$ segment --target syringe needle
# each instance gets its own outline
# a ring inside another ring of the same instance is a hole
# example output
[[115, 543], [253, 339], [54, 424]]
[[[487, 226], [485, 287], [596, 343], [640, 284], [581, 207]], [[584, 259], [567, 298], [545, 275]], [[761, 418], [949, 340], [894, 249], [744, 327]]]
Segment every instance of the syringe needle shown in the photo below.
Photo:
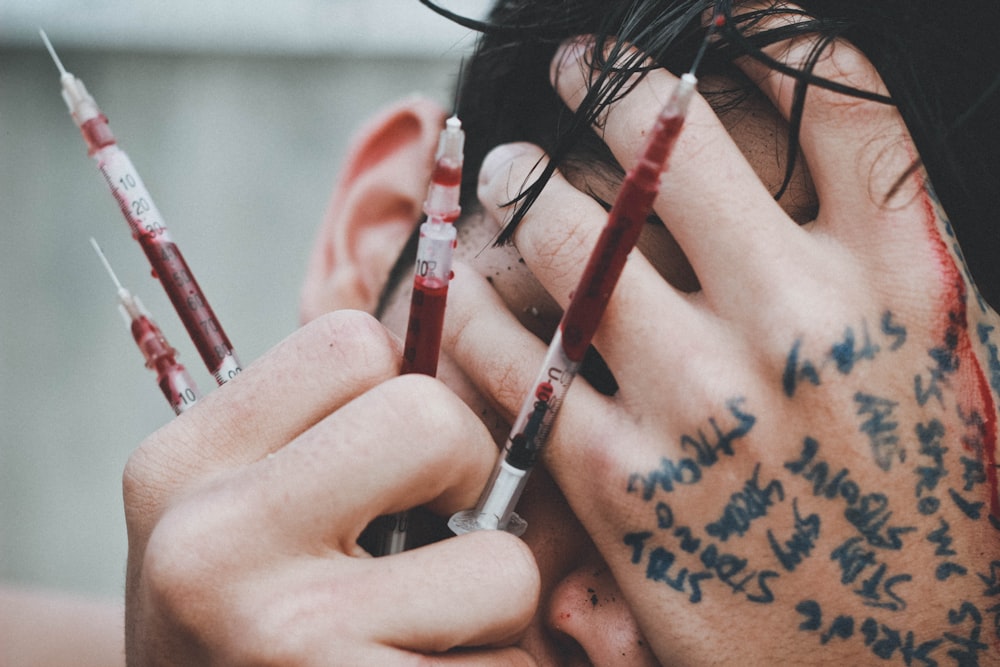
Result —
[[90, 241], [94, 249], [118, 290], [121, 291], [125, 289], [115, 273], [106, 256], [97, 242], [92, 236]]
[[51, 42], [43, 29], [39, 28], [39, 32], [47, 49], [58, 68], [61, 76], [65, 76], [69, 75], [58, 56]]

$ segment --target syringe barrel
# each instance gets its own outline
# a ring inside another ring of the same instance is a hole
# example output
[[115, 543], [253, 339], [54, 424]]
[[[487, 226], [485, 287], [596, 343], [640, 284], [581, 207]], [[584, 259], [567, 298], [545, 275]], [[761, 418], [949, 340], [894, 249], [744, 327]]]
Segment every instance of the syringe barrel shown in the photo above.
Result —
[[569, 359], [562, 347], [561, 333], [557, 330], [531, 392], [525, 401], [513, 426], [507, 443], [475, 508], [454, 514], [449, 521], [449, 527], [457, 534], [479, 530], [503, 530], [521, 536], [527, 525], [514, 511], [530, 475], [543, 449], [557, 413], [568, 389], [579, 369], [580, 364]]
[[[159, 388], [177, 415], [194, 404], [198, 398], [197, 387], [184, 366], [176, 361], [176, 351], [168, 342], [156, 323], [146, 313], [130, 320], [130, 331], [146, 362], [146, 367], [156, 372]], [[122, 314], [127, 314], [126, 307], [122, 305]], [[137, 307], [144, 312], [141, 303]]]
[[456, 220], [460, 214], [460, 193], [463, 162], [459, 159], [441, 158], [436, 163], [424, 205], [424, 211], [430, 219], [452, 222]]
[[95, 152], [93, 156], [132, 231], [134, 237], [139, 243], [180, 318], [206, 366], [220, 385], [240, 373], [241, 367], [230, 342], [179, 249], [173, 241], [161, 215], [128, 155], [116, 145], [108, 145]]
[[436, 375], [448, 289], [452, 275], [452, 259], [456, 238], [456, 230], [452, 224], [432, 220], [422, 224], [415, 267], [415, 273], [401, 371], [405, 373], [420, 373], [431, 376]]
[[514, 511], [526, 485], [530, 472], [510, 465], [501, 457], [498, 461], [479, 501], [474, 509], [458, 512], [449, 519], [449, 528], [457, 535], [482, 530], [503, 530], [520, 537], [528, 525]]
[[174, 364], [165, 372], [160, 374], [158, 378], [159, 387], [177, 416], [195, 405], [199, 397], [197, 387], [184, 366], [180, 364]]
[[452, 264], [457, 234], [454, 225], [440, 220], [431, 219], [421, 224], [415, 267], [415, 276], [422, 279], [426, 283], [434, 286], [447, 285], [451, 279], [453, 270]]
[[508, 464], [523, 470], [530, 470], [536, 463], [543, 449], [560, 407], [570, 386], [580, 367], [580, 362], [570, 359], [566, 354], [563, 344], [562, 331], [557, 329], [531, 391], [526, 398], [514, 423], [503, 453], [503, 458]]

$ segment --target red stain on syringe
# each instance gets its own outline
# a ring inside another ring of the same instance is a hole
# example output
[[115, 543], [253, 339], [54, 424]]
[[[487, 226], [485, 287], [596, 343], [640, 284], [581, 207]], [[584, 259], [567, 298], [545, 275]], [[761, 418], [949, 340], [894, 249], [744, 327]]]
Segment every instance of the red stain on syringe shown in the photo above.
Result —
[[195, 346], [206, 365], [215, 370], [231, 352], [232, 346], [226, 335], [219, 325], [216, 317], [174, 242], [158, 242], [151, 233], [137, 237], [152, 268], [153, 275], [160, 280], [170, 300], [189, 333]]
[[418, 276], [414, 283], [407, 333], [407, 340], [404, 346], [403, 373], [420, 373], [433, 376], [436, 372], [442, 335], [444, 315], [447, 300], [448, 284], [437, 281], [428, 281]]
[[639, 164], [629, 176], [629, 195], [617, 200], [586, 267], [560, 325], [563, 335], [563, 344], [567, 357], [575, 361], [582, 360], [599, 324], [629, 254], [640, 234], [657, 192], [660, 173], [677, 140], [684, 122], [684, 114], [668, 112], [660, 116]]
[[453, 187], [461, 185], [462, 173], [462, 164], [453, 164], [445, 160], [439, 160], [435, 167], [432, 177], [432, 183], [442, 187]]
[[139, 299], [123, 286], [96, 241], [91, 239], [94, 248], [116, 286], [119, 302], [119, 307], [137, 346], [146, 361], [146, 367], [156, 372], [158, 385], [174, 411], [179, 414], [196, 403], [198, 399], [198, 389], [184, 366], [176, 360], [177, 354]]

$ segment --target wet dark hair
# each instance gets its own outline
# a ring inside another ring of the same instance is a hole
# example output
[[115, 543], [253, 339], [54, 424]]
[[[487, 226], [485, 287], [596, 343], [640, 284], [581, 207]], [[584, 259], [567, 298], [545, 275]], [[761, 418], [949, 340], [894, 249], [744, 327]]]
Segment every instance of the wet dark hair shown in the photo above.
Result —
[[[838, 37], [850, 41], [870, 59], [887, 85], [889, 99], [865, 91], [841, 88], [843, 93], [897, 105], [963, 249], [971, 271], [986, 300], [1000, 306], [1000, 132], [993, 126], [1000, 117], [1000, 4], [992, 0], [967, 0], [957, 5], [940, 0], [801, 0], [792, 7], [777, 1], [754, 11], [741, 10], [733, 20], [733, 0], [499, 0], [484, 21], [471, 20], [433, 0], [418, 0], [435, 11], [481, 33], [475, 55], [464, 65], [458, 112], [467, 132], [463, 201], [466, 207], [475, 205], [475, 187], [479, 166], [488, 150], [501, 143], [524, 140], [541, 146], [551, 157], [550, 167], [519, 197], [511, 223], [497, 241], [503, 244], [544, 185], [552, 169], [596, 162], [620, 173], [619, 166], [591, 127], [603, 108], [625, 93], [628, 80], [649, 65], [636, 57], [622, 57], [632, 45], [677, 75], [687, 69], [703, 39], [705, 13], [714, 9], [730, 18], [700, 66], [699, 74], [722, 73], [741, 76], [731, 63], [735, 57], [751, 56], [778, 67], [760, 49], [799, 34], [816, 34], [821, 47]], [[614, 42], [605, 59], [595, 54], [593, 65], [601, 75], [577, 112], [571, 113], [556, 95], [549, 81], [549, 66], [556, 49], [565, 39], [582, 34], [595, 35], [597, 43]], [[746, 30], [770, 14], [798, 13], [795, 24], [750, 35]], [[746, 79], [743, 87], [710, 102], [723, 111], [753, 91]], [[800, 97], [809, 85], [831, 85], [811, 75], [808, 64], [798, 76]], [[794, 165], [798, 113], [791, 119], [791, 142], [786, 183]]]

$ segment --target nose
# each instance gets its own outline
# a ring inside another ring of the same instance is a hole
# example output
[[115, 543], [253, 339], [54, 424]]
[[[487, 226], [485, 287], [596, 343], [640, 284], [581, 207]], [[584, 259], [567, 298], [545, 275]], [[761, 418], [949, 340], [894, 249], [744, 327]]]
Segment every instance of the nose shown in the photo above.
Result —
[[659, 665], [649, 648], [611, 572], [603, 562], [597, 561], [576, 569], [558, 583], [552, 592], [545, 615], [545, 621], [551, 633], [569, 638], [585, 652], [590, 663], [596, 667], [608, 665], [636, 667], [655, 666]]

